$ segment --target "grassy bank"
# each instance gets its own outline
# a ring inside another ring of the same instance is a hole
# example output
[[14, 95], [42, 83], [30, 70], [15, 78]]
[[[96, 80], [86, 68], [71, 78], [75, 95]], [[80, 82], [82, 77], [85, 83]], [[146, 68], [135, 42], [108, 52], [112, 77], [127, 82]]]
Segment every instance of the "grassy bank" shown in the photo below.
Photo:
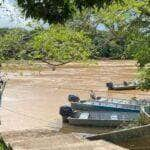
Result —
[[3, 139], [4, 138], [0, 138], [0, 150], [12, 150], [11, 146], [6, 144]]

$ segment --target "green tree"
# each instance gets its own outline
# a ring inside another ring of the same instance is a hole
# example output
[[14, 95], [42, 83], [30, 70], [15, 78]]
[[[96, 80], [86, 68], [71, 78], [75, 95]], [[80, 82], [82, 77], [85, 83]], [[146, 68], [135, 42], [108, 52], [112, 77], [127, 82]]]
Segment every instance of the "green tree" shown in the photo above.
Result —
[[37, 19], [44, 19], [42, 20], [47, 21], [50, 23], [62, 23], [64, 22], [73, 16], [77, 10], [81, 10], [80, 11], [88, 7], [94, 7], [94, 6], [99, 8], [101, 7], [105, 7], [105, 5], [107, 5], [112, 4], [114, 1], [119, 2], [123, 0], [43, 0], [45, 1], [37, 0], [17, 0], [19, 6], [23, 8], [23, 12], [25, 13], [26, 17], [31, 17]]
[[34, 52], [34, 58], [37, 59], [45, 61], [53, 60], [54, 61], [60, 62], [64, 62], [80, 60], [85, 60], [89, 58], [91, 54], [90, 50], [93, 48], [92, 42], [90, 38], [86, 36], [84, 32], [82, 31], [76, 31], [64, 26], [60, 25], [54, 25], [49, 28], [49, 29], [44, 31], [38, 35], [34, 37], [34, 38], [32, 41]]
[[139, 79], [141, 81], [140, 84], [140, 88], [143, 89], [150, 89], [150, 32], [149, 27], [150, 21], [150, 10], [148, 6], [146, 7], [145, 5], [145, 7], [142, 11], [141, 15], [132, 23], [129, 29], [130, 33], [131, 33], [129, 37], [130, 42], [129, 43], [127, 49], [128, 47], [128, 50], [133, 52], [133, 55], [134, 57], [137, 61], [138, 65], [140, 69], [139, 70], [140, 74]]
[[106, 57], [112, 56], [118, 58], [134, 58], [136, 59], [138, 64], [141, 69], [141, 74], [140, 78], [142, 87], [145, 88], [150, 88], [149, 85], [150, 84], [149, 77], [150, 75], [149, 68], [145, 67], [150, 63], [150, 36], [149, 32], [150, 18], [150, 1], [148, 0], [139, 1], [133, 0], [127, 1], [129, 0], [124, 0], [124, 5], [119, 5], [116, 3], [113, 4], [104, 9], [103, 8], [99, 9], [95, 8], [95, 9], [91, 14], [93, 20], [93, 17], [96, 25], [100, 23], [104, 25], [106, 27], [107, 31], [101, 32], [99, 32], [94, 40], [94, 42], [99, 50], [101, 56], [108, 56]]
[[26, 31], [21, 29], [6, 29], [8, 30], [4, 29], [6, 30], [1, 30], [0, 39], [0, 59], [3, 60], [7, 60], [12, 58], [16, 59], [20, 59], [20, 52], [26, 49], [26, 44], [25, 46], [24, 40], [25, 36], [26, 36], [30, 33]]
[[142, 89], [146, 89], [149, 90], [150, 88], [150, 65], [146, 65], [145, 67], [140, 70], [139, 78], [140, 80], [140, 86], [138, 86]]
[[42, 29], [44, 28], [37, 28], [31, 31], [29, 31], [22, 29], [16, 28], [18, 29], [0, 29], [0, 60], [3, 61], [11, 59], [19, 60], [20, 59], [28, 60], [29, 59], [33, 59], [34, 57], [34, 51], [30, 41], [33, 37], [37, 35], [44, 30]]
[[[131, 30], [129, 32], [129, 27], [132, 22], [141, 14], [143, 8], [148, 5], [148, 0], [140, 1], [133, 0], [129, 1], [128, 0], [124, 0], [124, 5], [118, 4], [119, 3], [114, 3], [111, 5], [105, 8], [101, 8], [99, 9], [96, 7], [92, 9], [87, 9], [76, 15], [73, 19], [68, 21], [66, 24], [79, 31], [84, 30], [89, 37], [93, 39], [92, 40], [95, 45], [95, 51], [93, 51], [93, 57], [101, 57], [122, 58], [133, 58], [133, 51], [128, 51], [126, 46], [130, 43], [128, 39], [129, 39]], [[103, 25], [105, 27], [105, 31], [98, 31], [97, 28], [99, 24]]]
[[[124, 41], [124, 49], [125, 55], [127, 55], [131, 56], [136, 59], [139, 66], [139, 70], [141, 74], [139, 78], [140, 80], [140, 88], [145, 89], [150, 89], [150, 71], [149, 67], [150, 59], [150, 36], [149, 32], [150, 16], [150, 2], [149, 0], [137, 1], [133, 0], [129, 1], [125, 0], [125, 5], [123, 6], [113, 5], [107, 8], [106, 11], [108, 8], [108, 12], [106, 12], [106, 17], [105, 15], [105, 11], [101, 12], [101, 13], [103, 17], [103, 21], [107, 23], [105, 24], [112, 33], [112, 37], [121, 37], [118, 41], [119, 43], [123, 41]], [[111, 28], [115, 26], [113, 25], [116, 24], [117, 29], [113, 28]], [[113, 16], [113, 17], [110, 16], [114, 15]]]
[[150, 32], [149, 28], [150, 20], [150, 10], [145, 12], [145, 8], [140, 15], [139, 17], [138, 17], [132, 22], [128, 28], [129, 33], [128, 36], [128, 41], [127, 50], [131, 52], [133, 52], [132, 53], [134, 57], [138, 62], [139, 67], [143, 67], [147, 64], [150, 63]]
[[[99, 45], [99, 49], [105, 52], [105, 49], [108, 50], [109, 55], [118, 58], [133, 58], [133, 53], [134, 53], [133, 49], [132, 51], [128, 49], [130, 44], [134, 41], [132, 40], [134, 35], [133, 33], [135, 32], [134, 29], [138, 30], [140, 29], [138, 25], [139, 24], [134, 24], [135, 20], [137, 20], [141, 15], [146, 8], [148, 8], [149, 4], [149, 1], [147, 0], [139, 1], [133, 0], [127, 1], [129, 0], [124, 0], [124, 5], [122, 5], [115, 3], [114, 4], [107, 7], [108, 8], [98, 10], [96, 7], [94, 16], [97, 23], [97, 24], [101, 23], [102, 24], [106, 27], [107, 31], [108, 32], [105, 32], [104, 40], [103, 44]], [[132, 29], [133, 25], [133, 23], [135, 27], [136, 28]]]

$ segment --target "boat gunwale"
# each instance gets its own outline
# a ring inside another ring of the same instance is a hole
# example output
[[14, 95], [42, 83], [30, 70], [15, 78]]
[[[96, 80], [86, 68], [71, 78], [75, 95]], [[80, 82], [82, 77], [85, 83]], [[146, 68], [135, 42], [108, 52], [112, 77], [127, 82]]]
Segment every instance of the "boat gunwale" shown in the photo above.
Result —
[[[92, 110], [93, 109], [95, 108], [100, 109], [110, 109], [120, 111], [127, 111], [136, 112], [140, 112], [141, 108], [139, 105], [135, 105], [125, 104], [121, 104], [109, 102], [112, 104], [114, 104], [117, 106], [115, 107], [110, 106], [104, 105], [106, 106], [100, 105], [96, 105], [88, 104], [77, 102], [73, 102], [72, 104], [71, 102], [71, 107], [74, 109], [80, 110], [81, 109], [81, 110], [88, 109], [86, 110], [91, 109], [89, 108], [90, 106]], [[116, 107], [119, 105], [123, 105], [124, 106], [128, 105], [132, 107], [125, 108], [123, 107]], [[131, 108], [135, 106], [137, 108]], [[86, 108], [81, 108], [83, 107], [84, 107]]]
[[[140, 105], [128, 104], [129, 103], [124, 104], [126, 103], [119, 103], [115, 102], [111, 101], [113, 102], [109, 101], [106, 101], [94, 100], [85, 101], [87, 100], [82, 100], [78, 102], [71, 102], [74, 103], [80, 103], [84, 104], [84, 102], [97, 102], [104, 103], [105, 102], [113, 104], [124, 105], [137, 106], [138, 107], [139, 106], [140, 108]], [[85, 105], [89, 105], [91, 104], [87, 104]], [[124, 101], [126, 100], [124, 99], [123, 99]]]
[[72, 117], [69, 117], [66, 119], [71, 120], [81, 120], [94, 121], [92, 120], [97, 121], [111, 121], [118, 122], [116, 121], [120, 122], [118, 121], [125, 122], [130, 122], [135, 120], [136, 119], [126, 120], [128, 119], [125, 120], [121, 119], [123, 120], [120, 119], [116, 120], [106, 119], [108, 120], [100, 119], [82, 119], [78, 118], [74, 117], [76, 118]]

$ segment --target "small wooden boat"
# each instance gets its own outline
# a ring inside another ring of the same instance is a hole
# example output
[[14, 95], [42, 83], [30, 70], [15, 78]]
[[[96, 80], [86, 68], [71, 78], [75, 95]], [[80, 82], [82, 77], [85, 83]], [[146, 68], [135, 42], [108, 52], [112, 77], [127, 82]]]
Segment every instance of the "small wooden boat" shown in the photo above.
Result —
[[116, 99], [102, 99], [102, 98], [99, 100], [92, 100], [86, 101], [72, 102], [71, 105], [72, 109], [75, 110], [92, 111], [100, 111], [104, 110], [111, 111], [128, 112], [140, 112], [140, 107], [141, 109], [140, 105], [136, 105], [128, 103], [131, 101], [120, 100], [120, 101]]
[[133, 112], [123, 112], [105, 111], [87, 111], [83, 112], [77, 111], [78, 112], [73, 112], [75, 113], [71, 116], [67, 118], [68, 122], [72, 125], [83, 126], [89, 126], [106, 127], [116, 127], [122, 124], [126, 124], [137, 120], [139, 116], [139, 113]]
[[132, 90], [137, 89], [138, 85], [138, 83], [136, 82], [127, 82], [125, 81], [121, 84], [115, 84], [111, 82], [107, 83], [106, 82], [106, 86], [108, 87], [108, 90]]

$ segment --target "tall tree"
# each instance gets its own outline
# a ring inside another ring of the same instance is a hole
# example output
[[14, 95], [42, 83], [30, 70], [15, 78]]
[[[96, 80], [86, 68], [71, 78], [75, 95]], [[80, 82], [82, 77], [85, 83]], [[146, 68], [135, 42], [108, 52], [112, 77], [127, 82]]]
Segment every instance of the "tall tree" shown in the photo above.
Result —
[[0, 33], [0, 58], [1, 62], [3, 60], [7, 60], [12, 58], [15, 59], [20, 59], [21, 56], [20, 55], [28, 50], [28, 48], [25, 41], [24, 40], [26, 36], [29, 36], [30, 32], [26, 31], [22, 29], [4, 29], [2, 30], [1, 28]]
[[80, 11], [86, 8], [90, 8], [95, 7], [99, 8], [104, 7], [107, 5], [112, 4], [114, 1], [119, 2], [123, 1], [121, 0], [42, 0], [44, 1], [38, 0], [17, 0], [19, 6], [23, 8], [23, 12], [25, 13], [26, 17], [31, 17], [37, 19], [44, 19], [42, 20], [47, 21], [50, 23], [64, 23], [67, 19], [72, 18], [77, 9], [78, 10]]
[[[135, 31], [128, 28], [138, 19], [141, 14], [143, 9], [145, 9], [148, 5], [148, 0], [139, 1], [133, 0], [127, 1], [129, 0], [124, 0], [124, 5], [118, 4], [119, 3], [114, 3], [111, 5], [105, 8], [101, 8], [99, 9], [96, 7], [82, 11], [82, 13], [77, 13], [77, 15], [73, 18], [74, 19], [67, 22], [67, 24], [73, 28], [77, 30], [83, 30], [92, 38], [94, 43], [96, 46], [96, 51], [92, 54], [99, 56], [105, 57], [122, 58], [133, 58], [132, 53], [133, 55], [133, 51], [127, 50], [127, 46], [128, 46], [130, 42], [129, 37], [131, 37], [131, 32]], [[140, 28], [136, 24], [136, 30]], [[102, 27], [101, 31], [98, 30], [102, 25]]]
[[106, 26], [110, 32], [110, 40], [118, 42], [121, 44], [123, 43], [124, 47], [124, 50], [125, 54], [128, 54], [137, 60], [138, 65], [141, 72], [141, 74], [139, 78], [141, 82], [140, 83], [140, 88], [146, 89], [150, 89], [150, 65], [149, 67], [150, 61], [150, 10], [150, 2], [149, 0], [145, 0], [139, 1], [133, 0], [127, 1], [129, 0], [124, 0], [124, 5], [115, 5], [115, 4], [110, 6], [103, 11], [98, 11], [99, 15], [98, 20], [103, 20], [100, 22], [103, 22]]
[[92, 52], [90, 52], [93, 47], [91, 39], [85, 35], [86, 34], [82, 31], [76, 31], [64, 26], [60, 25], [52, 25], [49, 29], [42, 32], [38, 35], [33, 38], [32, 43], [34, 51], [34, 58], [37, 59], [44, 61], [44, 62], [55, 61], [64, 63], [77, 60], [85, 60], [90, 57], [91, 53]]

